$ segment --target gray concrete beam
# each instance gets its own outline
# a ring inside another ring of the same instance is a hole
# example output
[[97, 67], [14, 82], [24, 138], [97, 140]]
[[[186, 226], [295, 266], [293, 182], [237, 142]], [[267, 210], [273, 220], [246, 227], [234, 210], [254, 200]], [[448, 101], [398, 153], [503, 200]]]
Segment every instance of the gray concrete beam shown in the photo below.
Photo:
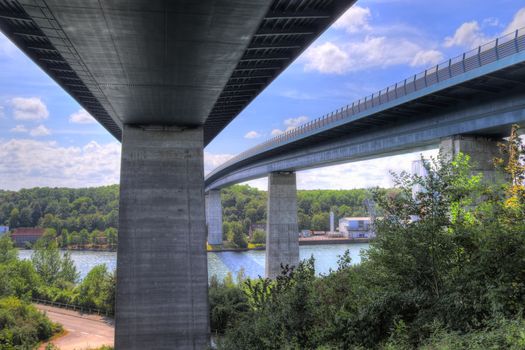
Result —
[[210, 190], [206, 196], [206, 214], [208, 233], [208, 244], [213, 245], [221, 245], [223, 240], [223, 230], [222, 211], [222, 207], [220, 190]]
[[125, 125], [123, 135], [120, 192], [120, 210], [117, 270], [116, 321], [115, 348], [119, 350], [166, 349], [206, 349], [209, 342], [209, 321], [207, 291], [207, 267], [203, 180], [203, 128], [184, 130], [172, 128], [144, 128]]
[[281, 265], [297, 266], [299, 259], [298, 228], [297, 209], [297, 200], [296, 177], [296, 173], [270, 173], [268, 177], [268, 199], [267, 222], [266, 257], [266, 276], [270, 278], [274, 278], [281, 273]]

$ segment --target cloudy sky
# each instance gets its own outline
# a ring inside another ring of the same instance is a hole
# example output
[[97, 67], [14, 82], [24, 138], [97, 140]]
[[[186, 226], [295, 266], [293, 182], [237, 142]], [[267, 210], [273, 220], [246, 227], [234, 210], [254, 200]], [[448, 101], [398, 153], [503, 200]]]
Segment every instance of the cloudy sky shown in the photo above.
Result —
[[[525, 27], [525, 5], [523, 0], [444, 0], [437, 2], [414, 0], [360, 0], [348, 11], [224, 130], [205, 150], [205, 170], [208, 172], [234, 155], [288, 129], [315, 118], [383, 88], [476, 46], [521, 27]], [[83, 187], [119, 183], [120, 144], [55, 83], [0, 33], [0, 189], [15, 189], [42, 186]], [[389, 171], [409, 170], [412, 160], [419, 158], [418, 153], [305, 171], [298, 173], [298, 187], [302, 189], [333, 189], [391, 185]], [[265, 179], [250, 182], [256, 186], [265, 189]]]

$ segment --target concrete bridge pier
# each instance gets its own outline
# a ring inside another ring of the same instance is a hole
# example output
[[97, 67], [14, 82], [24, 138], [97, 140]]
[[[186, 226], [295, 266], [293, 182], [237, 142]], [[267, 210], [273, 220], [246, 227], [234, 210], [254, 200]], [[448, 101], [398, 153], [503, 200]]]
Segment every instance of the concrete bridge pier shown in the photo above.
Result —
[[208, 244], [213, 245], [221, 245], [223, 240], [223, 230], [222, 211], [222, 207], [220, 189], [207, 191], [206, 200], [206, 215], [208, 231]]
[[124, 125], [123, 130], [120, 193], [120, 210], [117, 279], [115, 346], [116, 350], [169, 349], [206, 349], [209, 342], [209, 321], [207, 291], [207, 260], [205, 247], [206, 241], [203, 177], [203, 128], [181, 129], [170, 127], [145, 127]]
[[493, 162], [494, 158], [500, 156], [497, 144], [499, 140], [489, 138], [480, 136], [462, 135], [455, 135], [453, 136], [442, 139], [440, 143], [440, 152], [449, 159], [451, 159], [461, 152], [470, 156], [473, 167], [472, 169], [474, 174], [482, 173], [484, 181], [491, 182], [497, 181], [497, 171], [495, 170]]
[[274, 278], [280, 274], [282, 265], [298, 266], [299, 258], [298, 228], [297, 209], [297, 199], [296, 176], [295, 172], [279, 172], [275, 173], [270, 173], [268, 177], [268, 198], [267, 221], [266, 258], [266, 277]]

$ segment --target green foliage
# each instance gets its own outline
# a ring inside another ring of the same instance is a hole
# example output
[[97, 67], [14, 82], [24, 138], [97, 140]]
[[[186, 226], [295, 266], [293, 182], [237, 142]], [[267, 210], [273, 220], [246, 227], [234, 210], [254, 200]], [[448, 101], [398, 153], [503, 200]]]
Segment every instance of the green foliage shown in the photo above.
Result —
[[35, 243], [34, 247], [34, 251], [31, 258], [33, 265], [45, 284], [49, 286], [57, 286], [62, 287], [67, 284], [74, 284], [78, 279], [79, 275], [68, 251], [62, 257], [61, 255], [56, 240], [51, 236], [44, 236]]
[[12, 239], [7, 235], [4, 235], [0, 237], [0, 264], [4, 264], [12, 262], [16, 260], [17, 260], [18, 254], [16, 249], [14, 246]]
[[[41, 227], [55, 230], [60, 238], [60, 246], [92, 243], [88, 239], [89, 233], [100, 232], [97, 234], [107, 240], [108, 248], [114, 249], [116, 242], [116, 230], [118, 226], [118, 199], [119, 189], [118, 185], [93, 188], [76, 189], [58, 188], [43, 188], [23, 189], [19, 191], [0, 191], [0, 224], [7, 223], [13, 229], [20, 227]], [[78, 234], [82, 229], [87, 233], [79, 239]], [[75, 233], [74, 237], [69, 237]]]
[[256, 229], [258, 230], [254, 230], [251, 242], [255, 244], [265, 244], [266, 242], [266, 232], [263, 230]]
[[32, 349], [41, 341], [49, 339], [55, 333], [60, 330], [60, 326], [53, 323], [43, 314], [30, 305], [22, 301], [15, 297], [5, 297], [0, 299], [0, 349], [15, 350]]
[[115, 274], [108, 272], [106, 265], [102, 264], [94, 267], [86, 276], [78, 287], [78, 296], [77, 303], [85, 307], [95, 308], [113, 313], [114, 307], [115, 297], [116, 281]]
[[[521, 200], [514, 200], [510, 211], [508, 201], [516, 192], [510, 193], [508, 186], [497, 183], [490, 185], [471, 170], [469, 156], [459, 155], [450, 164], [440, 158], [425, 163], [428, 174], [425, 178], [404, 173], [395, 176], [396, 191], [376, 189], [373, 200], [380, 206], [381, 214], [375, 225], [377, 237], [363, 257], [360, 265], [352, 266], [348, 255], [341, 257], [338, 269], [325, 276], [314, 277], [312, 261], [303, 262], [296, 270], [283, 269], [283, 274], [273, 281], [261, 279], [247, 282], [243, 288], [247, 295], [249, 310], [236, 316], [237, 321], [229, 324], [219, 348], [224, 349], [429, 349], [522, 349], [525, 345], [525, 314], [525, 221], [517, 214], [525, 209]], [[419, 185], [423, 191], [413, 194], [413, 185]], [[310, 210], [317, 210], [318, 203], [311, 203]]]
[[211, 331], [214, 333], [223, 333], [226, 329], [229, 326], [235, 322], [240, 314], [246, 312], [248, 308], [247, 300], [246, 296], [242, 290], [238, 285], [234, 284], [230, 273], [229, 277], [220, 283], [215, 276], [211, 278], [208, 291], [210, 308], [210, 319]]

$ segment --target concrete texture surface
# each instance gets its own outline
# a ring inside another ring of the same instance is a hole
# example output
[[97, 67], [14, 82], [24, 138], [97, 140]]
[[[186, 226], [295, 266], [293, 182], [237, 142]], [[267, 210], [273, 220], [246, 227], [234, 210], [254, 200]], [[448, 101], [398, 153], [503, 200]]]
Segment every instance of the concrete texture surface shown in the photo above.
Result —
[[299, 259], [298, 226], [297, 211], [297, 198], [296, 177], [296, 173], [270, 173], [268, 179], [268, 193], [267, 226], [266, 251], [266, 277], [274, 278], [281, 273], [281, 265], [297, 266]]
[[208, 233], [208, 244], [213, 245], [218, 245], [222, 244], [223, 238], [222, 206], [220, 190], [212, 190], [207, 193], [206, 198], [206, 214]]
[[483, 179], [487, 181], [495, 181], [497, 173], [494, 167], [494, 158], [500, 156], [498, 145], [498, 139], [493, 139], [484, 137], [463, 135], [457, 135], [442, 139], [440, 145], [440, 151], [446, 158], [451, 159], [461, 152], [470, 156], [471, 160], [473, 173], [479, 173], [483, 174]]
[[124, 129], [121, 168], [119, 237], [117, 267], [116, 328], [116, 350], [152, 349], [206, 349], [209, 341], [209, 321], [207, 291], [207, 272], [206, 239], [203, 182], [203, 155], [202, 128], [182, 129], [167, 127], [156, 127], [144, 128], [125, 125]]

